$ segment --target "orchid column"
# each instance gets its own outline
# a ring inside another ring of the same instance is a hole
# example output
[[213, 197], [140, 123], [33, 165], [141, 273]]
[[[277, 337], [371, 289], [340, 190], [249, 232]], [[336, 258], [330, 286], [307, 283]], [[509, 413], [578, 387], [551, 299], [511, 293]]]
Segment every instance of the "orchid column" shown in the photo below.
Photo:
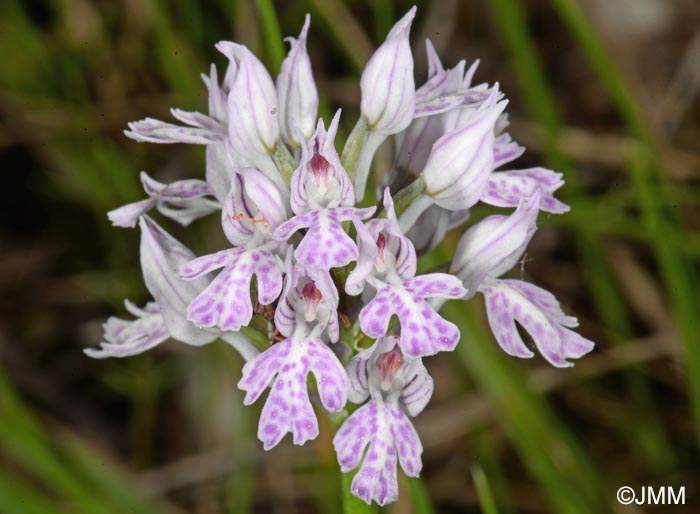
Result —
[[[431, 399], [434, 380], [426, 366], [432, 355], [453, 350], [461, 342], [458, 327], [438, 314], [443, 302], [483, 296], [495, 340], [508, 354], [529, 359], [535, 355], [519, 335], [516, 322], [526, 329], [541, 355], [554, 366], [566, 367], [593, 348], [593, 343], [572, 331], [578, 321], [565, 314], [552, 294], [526, 282], [503, 277], [517, 264], [534, 234], [539, 211], [562, 215], [569, 208], [553, 196], [562, 183], [561, 174], [542, 168], [499, 170], [525, 151], [507, 133], [506, 99], [497, 85], [473, 84], [477, 63], [445, 69], [428, 40], [428, 80], [416, 89], [409, 37], [415, 6], [395, 25], [362, 72], [360, 117], [339, 155], [337, 138], [342, 117], [339, 109], [331, 121], [317, 118], [318, 96], [306, 43], [310, 26], [308, 14], [298, 38], [288, 38], [291, 48], [276, 81], [246, 47], [226, 40], [215, 45], [229, 61], [221, 84], [215, 66], [203, 78], [209, 93], [208, 114], [172, 110], [182, 126], [148, 118], [129, 125], [126, 135], [140, 142], [197, 144], [206, 146], [206, 165], [200, 177], [164, 184], [141, 172], [146, 198], [115, 209], [107, 215], [115, 226], [141, 229], [141, 264], [145, 285], [154, 299], [141, 308], [127, 301], [126, 307], [135, 320], [111, 318], [104, 324], [104, 343], [85, 352], [94, 358], [132, 356], [172, 339], [197, 347], [222, 338], [245, 360], [238, 388], [245, 392], [244, 403], [249, 406], [265, 395], [257, 433], [265, 451], [273, 449], [290, 433], [293, 444], [305, 444], [319, 435], [318, 413], [331, 415], [339, 427], [333, 442], [342, 473], [354, 473], [349, 490], [364, 502], [384, 505], [398, 498], [397, 470], [416, 478], [422, 470], [422, 444], [410, 418], [418, 416]], [[220, 216], [223, 247], [200, 248], [198, 257], [151, 218], [153, 211], [184, 226], [212, 213]], [[439, 244], [450, 229], [464, 232], [452, 260], [440, 269], [450, 271], [417, 274], [419, 255]], [[379, 170], [376, 189], [366, 190], [373, 156], [392, 135], [396, 158], [391, 170]], [[483, 203], [511, 210], [465, 227], [471, 211]], [[359, 207], [365, 196], [377, 205]]]

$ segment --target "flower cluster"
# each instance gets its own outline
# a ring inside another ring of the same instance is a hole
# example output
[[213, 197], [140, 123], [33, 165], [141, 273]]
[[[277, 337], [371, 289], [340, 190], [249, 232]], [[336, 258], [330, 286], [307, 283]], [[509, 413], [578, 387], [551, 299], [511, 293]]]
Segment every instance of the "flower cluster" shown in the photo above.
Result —
[[[238, 387], [245, 392], [245, 405], [253, 404], [268, 389], [257, 432], [266, 450], [276, 446], [288, 432], [296, 445], [316, 438], [319, 430], [313, 404], [344, 419], [333, 440], [342, 472], [357, 470], [350, 488], [356, 497], [383, 505], [397, 499], [397, 462], [409, 477], [420, 474], [422, 445], [410, 419], [422, 411], [432, 395], [433, 381], [422, 361], [425, 357], [453, 350], [461, 338], [458, 328], [437, 312], [446, 299], [468, 299], [479, 293], [484, 297], [490, 326], [499, 345], [511, 356], [533, 357], [517, 330], [516, 321], [529, 333], [539, 351], [553, 366], [564, 367], [591, 350], [594, 344], [573, 331], [577, 319], [564, 314], [553, 295], [529, 283], [500, 277], [518, 263], [535, 231], [538, 212], [565, 213], [569, 208], [552, 196], [563, 183], [561, 175], [545, 168], [501, 169], [525, 151], [507, 134], [506, 102], [497, 85], [472, 84], [477, 62], [467, 69], [464, 61], [445, 70], [428, 40], [428, 78], [416, 89], [409, 35], [415, 7], [396, 24], [368, 63], [361, 76], [361, 115], [340, 156], [335, 147], [341, 111], [327, 125], [317, 117], [318, 98], [306, 45], [309, 16], [298, 38], [288, 38], [291, 47], [276, 82], [246, 46], [224, 41], [216, 46], [228, 59], [228, 68], [220, 83], [215, 66], [203, 78], [209, 92], [209, 114], [172, 110], [183, 126], [150, 119], [131, 123], [126, 135], [140, 142], [201, 144], [206, 146], [206, 178], [163, 184], [141, 173], [146, 198], [108, 213], [114, 226], [140, 227], [142, 276], [154, 300], [141, 309], [127, 302], [133, 321], [109, 318], [101, 347], [85, 351], [94, 358], [136, 355], [170, 338], [195, 346], [221, 338], [238, 350], [246, 361]], [[218, 211], [229, 246], [199, 257], [165, 231], [148, 214], [153, 209], [183, 225]], [[472, 225], [461, 238], [448, 272], [417, 275], [417, 254], [436, 246], [448, 231], [464, 223], [477, 202], [512, 209], [509, 214], [491, 215]], [[380, 144], [393, 135], [396, 150], [394, 166], [376, 182], [377, 207], [362, 207], [373, 157]], [[264, 343], [253, 343], [248, 336], [265, 321]], [[362, 405], [353, 411], [346, 402]]]

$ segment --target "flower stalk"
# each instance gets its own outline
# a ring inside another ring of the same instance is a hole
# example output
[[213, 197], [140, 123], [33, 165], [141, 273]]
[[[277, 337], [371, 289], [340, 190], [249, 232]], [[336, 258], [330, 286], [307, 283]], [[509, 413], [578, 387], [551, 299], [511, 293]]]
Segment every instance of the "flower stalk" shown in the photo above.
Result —
[[344, 146], [341, 157], [341, 164], [345, 169], [350, 179], [354, 180], [359, 157], [365, 144], [368, 134], [368, 127], [366, 118], [360, 117], [351, 132]]

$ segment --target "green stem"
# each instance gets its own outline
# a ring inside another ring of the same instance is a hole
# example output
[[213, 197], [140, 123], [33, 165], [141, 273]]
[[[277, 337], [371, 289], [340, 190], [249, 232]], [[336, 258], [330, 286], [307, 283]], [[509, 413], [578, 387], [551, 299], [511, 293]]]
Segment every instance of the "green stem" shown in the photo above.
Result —
[[421, 176], [398, 192], [393, 198], [395, 211], [398, 219], [405, 212], [406, 212], [413, 202], [424, 193], [426, 188], [425, 183]]
[[341, 162], [351, 180], [354, 180], [355, 171], [360, 153], [366, 141], [368, 133], [368, 127], [367, 120], [362, 116], [357, 122], [347, 140], [342, 152], [341, 158]]
[[276, 145], [272, 154], [272, 158], [281, 173], [285, 179], [287, 183], [290, 183], [293, 174], [296, 168], [293, 157], [285, 145], [280, 141]]

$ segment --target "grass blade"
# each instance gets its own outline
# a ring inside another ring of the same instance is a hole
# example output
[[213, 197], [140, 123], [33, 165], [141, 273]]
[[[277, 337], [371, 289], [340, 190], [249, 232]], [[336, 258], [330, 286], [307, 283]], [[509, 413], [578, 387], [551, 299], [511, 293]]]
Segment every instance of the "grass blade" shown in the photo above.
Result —
[[60, 508], [49, 498], [36, 488], [18, 477], [10, 476], [0, 472], [0, 514], [65, 514], [65, 510]]
[[498, 511], [495, 500], [487, 479], [486, 475], [481, 467], [476, 464], [472, 469], [472, 475], [476, 491], [483, 514], [498, 514]]
[[[576, 212], [576, 204], [585, 196], [577, 178], [577, 171], [560, 150], [561, 125], [558, 112], [552, 100], [555, 96], [551, 90], [543, 73], [532, 41], [529, 37], [524, 13], [519, 0], [495, 0], [492, 4], [496, 22], [507, 50], [530, 114], [542, 128], [541, 136], [544, 155], [547, 164], [564, 173], [567, 183], [562, 193], [565, 200], [572, 204], [572, 211]], [[580, 218], [578, 224], [570, 229], [581, 259], [584, 278], [594, 302], [598, 314], [603, 321], [611, 341], [619, 343], [632, 337], [632, 323], [626, 302], [609, 267], [601, 239], [588, 219]], [[626, 377], [626, 387], [635, 409], [635, 417], [645, 420], [639, 423], [619, 425], [619, 429], [627, 434], [623, 437], [638, 451], [642, 452], [650, 466], [658, 470], [665, 468], [670, 460], [664, 457], [673, 453], [663, 429], [653, 414], [654, 397], [645, 379], [638, 374], [630, 373]], [[650, 447], [647, 441], [658, 441], [658, 447]]]
[[416, 514], [435, 514], [435, 511], [431, 503], [427, 489], [423, 480], [419, 477], [413, 478], [408, 476], [406, 480], [411, 494], [413, 509]]
[[579, 45], [625, 123], [630, 134], [639, 139], [640, 149], [633, 154], [627, 169], [638, 197], [644, 223], [653, 237], [653, 248], [672, 306], [672, 310], [679, 326], [686, 355], [685, 361], [690, 393], [690, 399], [696, 430], [696, 441], [700, 444], [700, 326], [697, 322], [697, 314], [700, 309], [696, 288], [692, 285], [697, 283], [696, 275], [691, 264], [673, 241], [665, 235], [679, 223], [668, 193], [668, 188], [652, 133], [646, 123], [642, 114], [612, 59], [575, 0], [552, 0], [552, 5], [558, 12]]
[[285, 56], [285, 51], [278, 19], [272, 0], [256, 0], [256, 5], [258, 14], [262, 22], [262, 32], [268, 67], [271, 70], [273, 77], [279, 72], [283, 60]]
[[372, 43], [357, 20], [344, 3], [339, 0], [308, 0], [311, 8], [324, 22], [322, 26], [345, 53], [356, 72], [362, 70], [373, 51]]
[[[2, 371], [0, 371], [0, 410], [3, 414], [3, 421], [0, 425], [0, 453], [9, 457], [65, 503], [72, 514], [141, 514], [158, 512], [152, 507], [132, 493], [133, 489], [118, 479], [105, 465], [105, 461], [90, 454], [87, 448], [70, 436], [57, 439], [48, 437], [14, 392]], [[35, 499], [41, 502], [39, 494]]]
[[541, 485], [556, 512], [563, 514], [587, 514], [591, 512], [605, 512], [605, 497], [600, 479], [601, 475], [583, 449], [542, 398], [530, 389], [514, 365], [509, 362], [481, 324], [475, 321], [475, 302], [464, 303], [450, 302], [443, 309], [443, 314], [458, 326], [463, 338], [456, 350], [456, 356], [491, 400], [504, 429], [532, 475]]

